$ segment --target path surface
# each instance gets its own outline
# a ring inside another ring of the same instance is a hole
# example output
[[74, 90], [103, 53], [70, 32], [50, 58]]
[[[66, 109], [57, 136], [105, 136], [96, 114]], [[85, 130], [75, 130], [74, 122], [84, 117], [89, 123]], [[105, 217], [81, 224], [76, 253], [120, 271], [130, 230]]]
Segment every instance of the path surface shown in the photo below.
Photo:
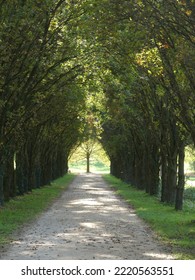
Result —
[[74, 260], [72, 259], [87, 260], [97, 259], [101, 260], [108, 259], [112, 260], [121, 259], [171, 259], [169, 253], [157, 241], [146, 224], [136, 216], [133, 210], [122, 199], [118, 198], [102, 179], [100, 175], [90, 174], [82, 174], [77, 176], [66, 192], [64, 192], [60, 199], [55, 202], [52, 207], [38, 218], [35, 222], [24, 229], [7, 251], [1, 254], [1, 259], [19, 259], [23, 260], [54, 259], [58, 260], [63, 259]]

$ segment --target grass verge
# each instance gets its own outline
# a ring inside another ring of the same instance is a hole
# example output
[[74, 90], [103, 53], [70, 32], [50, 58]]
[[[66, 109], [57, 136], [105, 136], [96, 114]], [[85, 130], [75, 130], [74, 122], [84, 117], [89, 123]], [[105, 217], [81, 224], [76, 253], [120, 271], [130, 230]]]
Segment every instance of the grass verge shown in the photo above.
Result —
[[117, 193], [121, 196], [129, 203], [133, 206], [137, 214], [149, 224], [163, 242], [172, 247], [173, 254], [176, 256], [176, 259], [186, 260], [191, 259], [195, 259], [195, 209], [186, 209], [182, 211], [176, 211], [170, 206], [160, 203], [159, 200], [155, 197], [150, 196], [143, 191], [138, 190], [133, 187], [110, 175], [104, 175], [103, 178], [115, 189]]
[[[104, 174], [102, 173], [109, 173], [110, 169], [109, 165], [106, 164], [100, 161], [96, 160], [91, 160], [90, 163], [90, 172], [96, 172]], [[80, 161], [69, 163], [69, 167], [72, 172], [86, 172], [86, 162], [87, 161], [84, 160]]]
[[11, 241], [11, 235], [14, 231], [18, 229], [23, 225], [31, 221], [39, 214], [45, 210], [55, 199], [59, 197], [62, 191], [66, 189], [75, 176], [74, 174], [68, 174], [63, 177], [56, 180], [49, 186], [45, 186], [39, 189], [35, 189], [30, 193], [23, 196], [18, 196], [6, 203], [4, 207], [0, 209], [0, 246], [7, 244]]

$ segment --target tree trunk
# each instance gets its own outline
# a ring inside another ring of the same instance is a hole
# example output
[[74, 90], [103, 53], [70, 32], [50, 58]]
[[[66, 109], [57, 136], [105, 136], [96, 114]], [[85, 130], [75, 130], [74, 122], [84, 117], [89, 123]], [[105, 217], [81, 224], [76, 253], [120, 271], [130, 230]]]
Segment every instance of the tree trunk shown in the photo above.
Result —
[[4, 181], [3, 179], [4, 187], [4, 197], [5, 201], [9, 201], [10, 197], [15, 197], [16, 195], [16, 185], [15, 176], [14, 163], [13, 156], [10, 156], [7, 160], [5, 165], [4, 176]]
[[4, 204], [4, 195], [3, 184], [4, 170], [2, 163], [0, 166], [0, 206], [3, 206]]
[[167, 184], [166, 201], [167, 203], [174, 204], [175, 202], [176, 189], [177, 179], [177, 153], [174, 153], [171, 158], [169, 156], [168, 158], [168, 162], [167, 179]]
[[161, 161], [161, 165], [162, 163], [161, 169], [162, 173], [161, 174], [161, 188], [162, 186], [161, 195], [161, 202], [165, 202], [166, 201], [167, 185], [167, 159], [165, 154], [163, 153], [162, 152]]
[[144, 177], [144, 172], [143, 168], [146, 168], [142, 166], [144, 165], [144, 163], [143, 156], [139, 158], [137, 155], [136, 159], [135, 174], [135, 179], [136, 187], [141, 190], [144, 190], [144, 180], [143, 175]]
[[159, 191], [159, 149], [157, 145], [153, 145], [150, 160], [150, 171], [151, 169], [150, 176], [150, 195], [157, 195]]
[[17, 194], [19, 195], [23, 195], [25, 193], [24, 184], [24, 157], [23, 150], [22, 150], [16, 154], [16, 176], [17, 190]]
[[87, 152], [87, 173], [90, 173], [90, 154], [91, 153]]
[[178, 182], [176, 190], [176, 197], [175, 206], [175, 210], [182, 210], [183, 206], [183, 197], [185, 182], [184, 168], [185, 150], [185, 146], [183, 142], [182, 144], [179, 148], [179, 156], [178, 173]]
[[151, 178], [150, 193], [149, 191], [150, 195], [157, 195], [159, 191], [159, 167], [156, 165], [155, 165], [151, 172]]
[[146, 173], [145, 182], [145, 189], [146, 193], [150, 193], [150, 189], [151, 175], [150, 165], [149, 160], [150, 162], [150, 157], [148, 154], [148, 157], [146, 161], [145, 162], [145, 175]]
[[40, 188], [41, 184], [41, 169], [39, 165], [38, 166], [37, 164], [35, 173], [36, 181], [36, 188]]
[[[164, 149], [163, 147], [163, 152], [161, 152], [161, 156], [163, 156], [163, 160], [165, 164], [163, 167], [164, 168], [163, 173], [166, 173], [167, 175], [165, 179], [166, 187], [164, 184], [165, 190], [163, 190], [164, 194], [163, 201], [167, 203], [169, 203], [173, 205], [175, 204], [176, 193], [177, 177], [177, 166], [178, 146], [179, 136], [175, 118], [171, 115], [169, 117], [169, 129], [167, 137], [166, 137], [163, 142]], [[165, 140], [167, 138], [167, 145], [165, 141]]]
[[129, 182], [132, 184], [130, 185], [135, 185], [135, 155], [132, 151], [129, 161]]

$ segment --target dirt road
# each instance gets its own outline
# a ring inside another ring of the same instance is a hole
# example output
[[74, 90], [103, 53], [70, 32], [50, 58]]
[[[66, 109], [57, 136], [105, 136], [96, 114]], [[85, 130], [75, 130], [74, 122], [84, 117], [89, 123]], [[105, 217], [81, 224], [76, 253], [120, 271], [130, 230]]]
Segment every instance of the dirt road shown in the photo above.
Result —
[[44, 213], [33, 223], [22, 230], [21, 235], [16, 238], [12, 243], [8, 250], [1, 255], [0, 259], [12, 259], [31, 260], [46, 259], [91, 260], [95, 259], [104, 260], [131, 259], [135, 260], [146, 259], [171, 259], [171, 255], [168, 252], [168, 250], [160, 245], [146, 224], [135, 215], [134, 210], [129, 207], [126, 203], [116, 196], [112, 190], [105, 183], [100, 175], [94, 174], [82, 174], [77, 176], [66, 192]]

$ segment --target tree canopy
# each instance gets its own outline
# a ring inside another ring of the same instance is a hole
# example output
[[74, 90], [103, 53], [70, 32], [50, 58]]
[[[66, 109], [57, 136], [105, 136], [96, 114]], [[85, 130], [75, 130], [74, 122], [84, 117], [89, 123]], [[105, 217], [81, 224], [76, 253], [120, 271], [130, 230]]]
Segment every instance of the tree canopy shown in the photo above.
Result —
[[111, 161], [111, 173], [124, 180], [153, 195], [160, 192], [161, 201], [174, 204], [177, 210], [182, 209], [182, 201], [184, 185], [184, 150], [186, 145], [195, 144], [195, 76], [194, 72], [195, 54], [194, 50], [195, 38], [195, 2], [191, 0], [156, 1], [150, 0], [129, 1], [105, 0], [71, 0], [13, 1], [0, 1], [0, 178], [0, 204], [17, 194], [22, 194], [47, 183], [67, 172], [69, 155], [74, 147], [80, 143], [95, 137], [101, 142]]

